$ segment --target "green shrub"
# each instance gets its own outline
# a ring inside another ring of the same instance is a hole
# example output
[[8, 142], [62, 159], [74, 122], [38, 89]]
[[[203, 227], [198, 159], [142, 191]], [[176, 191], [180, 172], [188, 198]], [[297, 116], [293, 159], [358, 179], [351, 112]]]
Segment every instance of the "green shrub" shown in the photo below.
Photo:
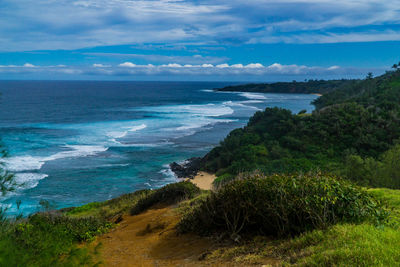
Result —
[[86, 218], [74, 218], [46, 213], [38, 213], [23, 220], [9, 223], [8, 230], [0, 233], [0, 266], [81, 266], [90, 262], [90, 256], [88, 252], [85, 248], [76, 248], [76, 242], [91, 241], [97, 235], [106, 232], [112, 225], [104, 220], [98, 219], [92, 217]]
[[228, 183], [234, 180], [235, 178], [235, 176], [231, 174], [227, 173], [226, 173], [222, 175], [217, 177], [213, 182], [213, 186], [216, 188], [220, 188], [221, 187], [227, 183]]
[[297, 234], [309, 230], [326, 227], [337, 222], [361, 222], [367, 220], [381, 223], [387, 216], [380, 203], [371, 196], [364, 190], [347, 181], [328, 175], [315, 174], [311, 175], [274, 175], [265, 177], [257, 173], [256, 177], [234, 181], [227, 184], [218, 191], [213, 193], [192, 212], [186, 214], [178, 225], [179, 232], [193, 232], [206, 235], [218, 231], [228, 232], [233, 237], [243, 231], [279, 236]]
[[149, 194], [145, 197], [140, 199], [137, 204], [132, 207], [131, 211], [131, 215], [135, 215], [140, 213], [152, 206], [159, 203], [168, 204], [172, 204], [187, 198], [192, 198], [200, 193], [200, 189], [192, 183], [188, 181], [182, 182], [169, 184], [159, 189], [155, 190]]
[[64, 211], [68, 216], [73, 217], [95, 217], [109, 220], [113, 220], [114, 217], [128, 211], [134, 205], [141, 199], [146, 197], [153, 192], [147, 189], [139, 190], [132, 193], [125, 194], [113, 199], [107, 201], [101, 202], [97, 202], [89, 203], [85, 205], [79, 207], [69, 208], [64, 209]]
[[357, 155], [348, 155], [346, 158], [343, 173], [347, 178], [363, 185], [375, 187], [384, 187], [398, 189], [400, 188], [400, 144], [397, 144], [382, 154], [379, 161], [369, 157], [363, 158]]
[[[91, 241], [96, 235], [104, 233], [110, 228], [112, 227], [112, 224], [104, 220], [98, 218], [92, 217], [73, 218], [66, 216], [54, 215], [47, 213], [38, 213], [31, 216], [28, 221], [27, 225], [31, 225], [33, 229], [37, 229], [49, 231], [54, 229], [56, 230], [65, 231], [69, 235], [71, 240], [79, 242], [86, 241]], [[18, 235], [19, 233], [17, 230], [16, 232]]]

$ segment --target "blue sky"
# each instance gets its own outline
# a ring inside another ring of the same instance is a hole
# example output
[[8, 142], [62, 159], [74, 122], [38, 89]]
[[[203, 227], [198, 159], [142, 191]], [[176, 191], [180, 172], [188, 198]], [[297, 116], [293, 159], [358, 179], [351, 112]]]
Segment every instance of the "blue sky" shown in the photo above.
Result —
[[400, 0], [246, 0], [214, 1], [158, 0], [145, 1], [127, 0], [0, 0], [0, 79], [66, 79], [113, 80], [191, 80], [262, 81], [299, 80], [314, 78], [342, 78], [363, 77], [370, 71], [377, 75], [389, 69], [392, 64], [400, 60]]

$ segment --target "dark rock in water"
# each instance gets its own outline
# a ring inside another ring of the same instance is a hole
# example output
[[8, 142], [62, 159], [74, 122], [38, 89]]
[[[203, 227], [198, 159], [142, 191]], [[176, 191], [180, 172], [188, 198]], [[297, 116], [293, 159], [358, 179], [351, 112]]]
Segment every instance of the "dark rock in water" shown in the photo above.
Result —
[[175, 162], [171, 163], [170, 166], [171, 170], [175, 173], [178, 178], [194, 178], [201, 166], [201, 162], [202, 158], [198, 157], [194, 157], [187, 160], [183, 163], [179, 164]]

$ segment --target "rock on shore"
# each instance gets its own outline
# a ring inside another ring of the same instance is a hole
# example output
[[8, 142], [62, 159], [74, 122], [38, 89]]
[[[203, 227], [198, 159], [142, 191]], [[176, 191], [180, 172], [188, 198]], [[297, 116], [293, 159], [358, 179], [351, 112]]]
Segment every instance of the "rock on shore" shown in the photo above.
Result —
[[178, 178], [188, 178], [193, 179], [196, 175], [200, 168], [202, 158], [198, 157], [193, 157], [180, 164], [176, 162], [171, 163], [170, 166], [171, 170], [175, 173]]

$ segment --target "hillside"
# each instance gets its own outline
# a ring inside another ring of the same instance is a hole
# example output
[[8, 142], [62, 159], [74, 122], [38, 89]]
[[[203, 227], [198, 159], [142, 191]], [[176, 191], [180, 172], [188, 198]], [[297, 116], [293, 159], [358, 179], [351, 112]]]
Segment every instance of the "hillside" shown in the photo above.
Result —
[[290, 93], [311, 94], [313, 93], [324, 94], [328, 93], [340, 88], [348, 86], [352, 86], [358, 83], [358, 80], [347, 80], [343, 79], [341, 80], [309, 80], [305, 82], [295, 82], [297, 81], [289, 82], [263, 83], [255, 83], [232, 86], [227, 86], [222, 88], [214, 89], [217, 91], [232, 91], [249, 92], [272, 93]]
[[[357, 157], [361, 160], [369, 159], [374, 160], [381, 159], [385, 151], [397, 151], [394, 146], [400, 139], [400, 70], [377, 77], [354, 82], [324, 95], [315, 101], [317, 109], [311, 114], [293, 114], [288, 110], [276, 108], [268, 108], [262, 112], [257, 112], [249, 121], [246, 127], [232, 131], [221, 143], [205, 156], [203, 168], [208, 171], [215, 172], [219, 175], [231, 176], [241, 172], [259, 169], [267, 173], [305, 171], [320, 169], [342, 174], [353, 167], [345, 165], [350, 157]], [[396, 187], [400, 186], [399, 181], [389, 181], [372, 181], [373, 185]], [[375, 162], [378, 166], [381, 162]]]

